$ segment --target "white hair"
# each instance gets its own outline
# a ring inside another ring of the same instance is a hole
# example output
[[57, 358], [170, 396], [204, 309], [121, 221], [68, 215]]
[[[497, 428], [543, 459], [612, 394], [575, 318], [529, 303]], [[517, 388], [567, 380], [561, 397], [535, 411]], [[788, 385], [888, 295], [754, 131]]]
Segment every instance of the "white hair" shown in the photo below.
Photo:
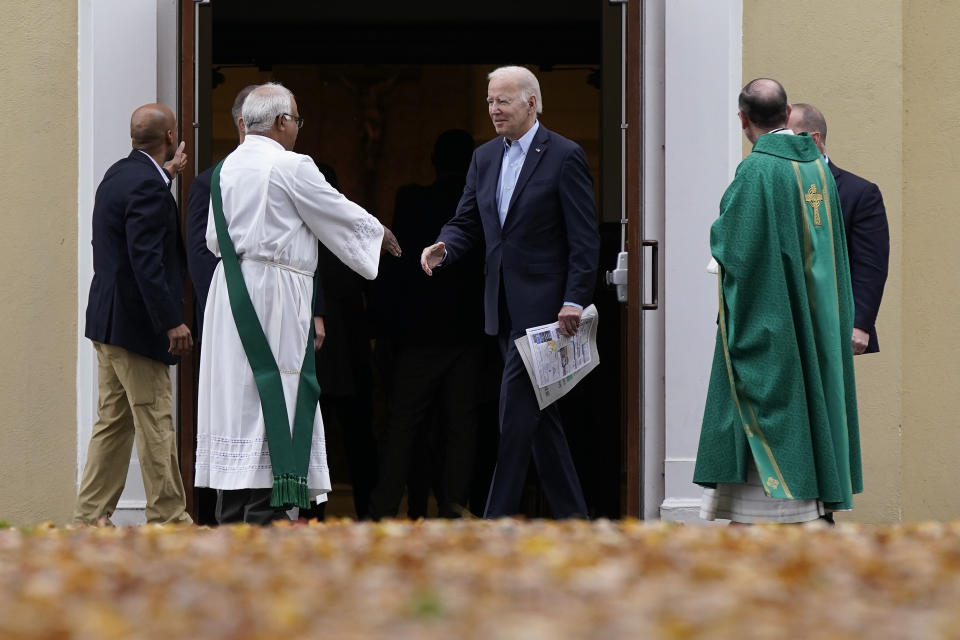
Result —
[[487, 77], [488, 81], [497, 78], [509, 78], [515, 80], [520, 87], [521, 100], [526, 102], [531, 95], [536, 96], [537, 106], [536, 110], [538, 114], [542, 114], [543, 108], [542, 97], [539, 83], [537, 78], [528, 68], [517, 66], [502, 66], [489, 73]]
[[275, 119], [282, 114], [291, 113], [292, 109], [293, 93], [278, 83], [270, 83], [261, 85], [252, 91], [244, 100], [241, 112], [245, 128], [248, 133], [263, 133], [270, 130]]

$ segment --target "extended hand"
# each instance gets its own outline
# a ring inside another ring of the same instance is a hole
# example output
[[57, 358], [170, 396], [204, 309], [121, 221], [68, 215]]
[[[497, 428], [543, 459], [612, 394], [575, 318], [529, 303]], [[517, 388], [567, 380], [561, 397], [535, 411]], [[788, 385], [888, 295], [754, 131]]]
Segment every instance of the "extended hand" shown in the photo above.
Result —
[[189, 329], [185, 324], [182, 324], [166, 331], [170, 342], [168, 352], [174, 355], [183, 355], [192, 349], [193, 345], [192, 335]]
[[384, 226], [384, 234], [381, 248], [395, 257], [400, 257], [402, 252], [399, 244], [395, 236], [390, 229]]
[[576, 332], [579, 326], [582, 310], [574, 306], [568, 305], [564, 305], [558, 314], [559, 332], [568, 337], [572, 337]]
[[421, 258], [421, 267], [428, 276], [432, 276], [433, 270], [442, 260], [445, 254], [445, 243], [439, 242], [427, 247], [422, 251]]
[[869, 333], [858, 328], [854, 328], [852, 338], [853, 351], [854, 355], [859, 355], [865, 352], [869, 343]]
[[187, 155], [183, 152], [185, 147], [185, 142], [181, 142], [178, 147], [172, 159], [163, 164], [163, 168], [173, 177], [177, 176], [185, 167], [187, 162]]
[[325, 327], [324, 318], [321, 316], [316, 316], [314, 319], [315, 336], [314, 341], [314, 348], [316, 352], [321, 348], [325, 337]]

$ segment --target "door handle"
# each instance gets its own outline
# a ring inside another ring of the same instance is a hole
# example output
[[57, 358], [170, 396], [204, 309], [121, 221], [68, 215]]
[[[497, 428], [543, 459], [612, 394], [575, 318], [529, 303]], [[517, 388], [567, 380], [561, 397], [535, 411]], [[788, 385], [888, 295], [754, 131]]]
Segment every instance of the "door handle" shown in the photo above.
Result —
[[605, 281], [608, 286], [615, 286], [617, 298], [619, 302], [626, 302], [628, 297], [628, 266], [629, 254], [625, 251], [621, 251], [617, 257], [617, 262], [614, 269], [605, 273]]
[[658, 294], [659, 272], [659, 242], [656, 240], [644, 240], [641, 247], [651, 247], [651, 301], [648, 303], [642, 301], [641, 308], [644, 310], [656, 310], [659, 306]]

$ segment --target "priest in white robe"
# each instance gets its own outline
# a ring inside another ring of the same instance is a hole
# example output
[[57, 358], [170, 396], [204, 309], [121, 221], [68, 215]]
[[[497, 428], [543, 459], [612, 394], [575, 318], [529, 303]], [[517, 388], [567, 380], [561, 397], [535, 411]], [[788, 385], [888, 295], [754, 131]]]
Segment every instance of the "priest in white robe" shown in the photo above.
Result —
[[[292, 437], [307, 340], [312, 336], [314, 280], [318, 257], [318, 239], [349, 267], [367, 279], [376, 278], [381, 249], [399, 256], [400, 250], [393, 235], [378, 220], [327, 184], [311, 157], [292, 152], [302, 121], [293, 94], [281, 85], [268, 83], [254, 90], [243, 104], [242, 115], [247, 135], [243, 143], [219, 167], [219, 195], [225, 232], [230, 238], [245, 288], [279, 372]], [[285, 505], [270, 500], [275, 477], [258, 387], [248, 357], [228, 291], [227, 257], [227, 251], [214, 273], [206, 303], [198, 395], [196, 485], [218, 489], [217, 521], [263, 523], [283, 516]], [[305, 491], [320, 503], [331, 489], [321, 415], [315, 404]], [[216, 195], [211, 201], [206, 244], [218, 256], [222, 255], [214, 213]]]

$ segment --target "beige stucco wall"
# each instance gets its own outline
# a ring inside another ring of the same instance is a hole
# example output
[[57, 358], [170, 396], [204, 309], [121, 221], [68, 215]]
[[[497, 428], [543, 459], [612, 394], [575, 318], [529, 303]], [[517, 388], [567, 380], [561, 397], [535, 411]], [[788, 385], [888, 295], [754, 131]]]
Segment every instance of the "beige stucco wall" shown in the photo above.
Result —
[[3, 231], [0, 235], [0, 322], [4, 356], [0, 376], [0, 519], [13, 523], [31, 523], [46, 520], [67, 521], [75, 492], [76, 460], [77, 253], [77, 2], [5, 3], [0, 18], [0, 117], [7, 124], [0, 161]]
[[866, 12], [861, 4], [816, 0], [801, 5], [783, 0], [743, 0], [743, 81], [762, 76], [774, 77], [783, 83], [792, 102], [808, 102], [821, 108], [828, 123], [827, 153], [837, 164], [880, 185], [891, 230], [890, 272], [877, 324], [881, 351], [877, 354], [856, 357], [865, 492], [855, 500], [856, 507], [849, 518], [870, 522], [899, 521], [904, 500], [904, 476], [915, 462], [906, 455], [900, 425], [904, 414], [902, 293], [905, 276], [903, 261], [904, 230], [902, 208], [904, 186], [903, 133], [902, 2], [898, 0], [875, 0]]
[[890, 274], [878, 321], [881, 353], [856, 358], [865, 490], [849, 518], [867, 522], [960, 518], [960, 495], [952, 485], [960, 443], [960, 395], [953, 389], [960, 373], [960, 335], [953, 328], [960, 313], [960, 299], [951, 293], [956, 289], [956, 238], [960, 236], [960, 182], [956, 181], [958, 137], [960, 133], [960, 47], [954, 35], [960, 24], [960, 4], [880, 0], [868, 4], [816, 0], [800, 5], [782, 0], [743, 0], [743, 79], [769, 75], [784, 83], [791, 101], [813, 103], [822, 109], [829, 124], [828, 154], [841, 166], [877, 183], [883, 193], [891, 230]]
[[958, 239], [960, 235], [960, 81], [959, 2], [904, 1], [905, 39], [903, 67], [904, 86], [903, 145], [904, 186], [903, 241], [904, 270], [903, 289], [903, 454], [906, 464], [903, 471], [904, 515], [906, 519], [932, 518], [951, 519], [960, 518], [960, 496], [956, 484], [960, 439], [960, 332], [956, 331], [960, 310], [958, 291]]

